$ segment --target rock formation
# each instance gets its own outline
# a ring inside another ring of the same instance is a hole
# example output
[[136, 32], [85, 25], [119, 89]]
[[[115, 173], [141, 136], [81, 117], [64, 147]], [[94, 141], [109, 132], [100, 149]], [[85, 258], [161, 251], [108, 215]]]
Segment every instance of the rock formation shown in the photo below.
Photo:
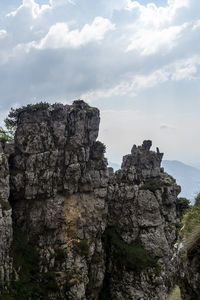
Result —
[[12, 239], [12, 228], [11, 207], [8, 201], [10, 191], [9, 182], [9, 170], [7, 157], [5, 153], [1, 144], [0, 145], [0, 287], [3, 290], [7, 288], [7, 284], [10, 280], [10, 278], [12, 271], [12, 259], [10, 255], [10, 250]]
[[[180, 187], [176, 185], [175, 180], [161, 169], [160, 165], [163, 154], [150, 151], [151, 144], [150, 141], [144, 141], [143, 145], [138, 147], [134, 145], [130, 155], [126, 155], [123, 159], [121, 170], [116, 172], [113, 180], [111, 193], [110, 193], [108, 226], [112, 226], [112, 233], [110, 235], [110, 251], [108, 268], [110, 287], [111, 299], [165, 299], [168, 291], [173, 284], [173, 275], [175, 272], [175, 267], [172, 263], [173, 251], [173, 245], [176, 240], [176, 197], [180, 191]], [[119, 273], [119, 266], [121, 270]]]
[[[14, 150], [9, 158], [10, 176], [10, 201], [13, 211], [12, 215], [14, 232], [13, 277], [18, 284], [18, 294], [25, 283], [28, 297], [19, 299], [59, 299], [82, 300], [86, 299], [141, 300], [164, 300], [169, 290], [173, 285], [175, 266], [171, 263], [173, 255], [173, 246], [176, 240], [176, 198], [180, 190], [173, 178], [164, 172], [160, 165], [163, 153], [150, 151], [152, 141], [144, 141], [142, 146], [133, 146], [130, 154], [124, 157], [121, 169], [115, 173], [107, 165], [107, 161], [104, 156], [105, 146], [97, 140], [100, 119], [98, 109], [91, 107], [79, 99], [70, 106], [61, 104], [33, 106], [21, 111], [18, 116]], [[1, 266], [9, 270], [11, 263], [8, 253], [12, 236], [11, 217], [11, 210], [6, 210], [0, 217], [0, 235], [10, 242], [1, 244], [0, 255]], [[2, 200], [7, 201], [9, 192], [7, 159], [4, 167], [1, 159], [1, 178], [4, 188], [0, 189]], [[21, 261], [15, 253], [25, 253]], [[5, 278], [9, 281], [9, 271], [6, 272]]]

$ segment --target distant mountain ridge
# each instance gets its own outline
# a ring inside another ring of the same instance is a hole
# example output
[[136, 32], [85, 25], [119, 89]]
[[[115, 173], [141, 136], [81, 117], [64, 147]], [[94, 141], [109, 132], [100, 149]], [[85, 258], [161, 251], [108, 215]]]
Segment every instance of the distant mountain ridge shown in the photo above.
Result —
[[179, 161], [175, 160], [164, 160], [162, 163], [162, 167], [164, 167], [164, 170], [175, 178], [178, 184], [181, 185], [182, 190], [180, 195], [179, 196], [188, 198], [189, 199], [193, 202], [196, 195], [196, 194], [200, 192], [200, 169], [191, 166]]

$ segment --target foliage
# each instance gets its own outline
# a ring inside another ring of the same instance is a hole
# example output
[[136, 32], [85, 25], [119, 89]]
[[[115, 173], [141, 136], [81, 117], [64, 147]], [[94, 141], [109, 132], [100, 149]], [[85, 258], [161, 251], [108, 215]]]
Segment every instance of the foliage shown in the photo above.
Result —
[[188, 211], [185, 215], [183, 220], [184, 222], [184, 234], [186, 235], [190, 233], [194, 230], [195, 227], [200, 226], [200, 194], [198, 194], [195, 200], [195, 202], [194, 206], [191, 206]]
[[95, 109], [92, 107], [87, 103], [82, 100], [75, 100], [72, 105], [71, 107], [75, 110], [78, 111], [84, 109], [87, 111], [85, 112], [91, 112]]
[[196, 196], [195, 201], [195, 206], [200, 207], [200, 193]]
[[13, 134], [11, 130], [6, 131], [6, 130], [1, 127], [0, 128], [0, 142], [4, 143], [9, 142], [11, 142], [13, 139]]
[[192, 259], [194, 256], [199, 257], [200, 257], [200, 226], [196, 226], [193, 230], [187, 237], [185, 240], [185, 248], [187, 255], [187, 257]]
[[0, 196], [0, 203], [2, 210], [10, 210], [11, 208], [10, 203], [6, 201], [4, 201]]
[[179, 287], [177, 286], [176, 286], [167, 298], [166, 300], [181, 300], [181, 296]]
[[200, 194], [198, 194], [195, 200], [195, 202], [194, 206], [191, 206], [188, 211], [185, 215], [183, 219], [184, 224], [184, 228], [183, 232], [184, 238], [185, 249], [188, 257], [192, 257], [195, 255], [200, 255]]
[[92, 257], [92, 263], [96, 265], [97, 264], [102, 263], [103, 259], [103, 258], [102, 254], [96, 251], [95, 251]]
[[176, 207], [180, 214], [182, 215], [189, 209], [190, 205], [190, 200], [186, 199], [188, 198], [179, 197], [181, 198], [177, 198], [176, 203]]
[[142, 185], [140, 189], [143, 190], [150, 190], [151, 192], [155, 192], [155, 191], [160, 189], [164, 186], [164, 182], [162, 181], [158, 178], [150, 178], [148, 179], [147, 179], [143, 185]]
[[96, 141], [95, 146], [97, 148], [101, 151], [99, 152], [105, 153], [106, 152], [106, 148], [105, 144], [99, 141]]
[[2, 142], [4, 143], [13, 141], [15, 132], [16, 130], [18, 119], [21, 113], [25, 111], [35, 111], [42, 108], [43, 109], [48, 108], [49, 106], [49, 104], [45, 102], [39, 102], [41, 103], [34, 104], [30, 104], [26, 106], [23, 106], [19, 108], [13, 109], [15, 108], [11, 108], [10, 113], [9, 111], [8, 117], [4, 120], [6, 129], [2, 129], [4, 128], [0, 127], [0, 142]]
[[139, 273], [145, 269], [150, 267], [154, 267], [158, 268], [157, 262], [154, 258], [150, 256], [139, 240], [133, 242], [129, 244], [124, 241], [116, 230], [112, 227], [111, 227], [107, 229], [106, 234], [107, 243], [109, 243], [112, 250], [111, 249], [111, 254], [113, 257], [115, 264], [121, 269], [125, 268], [128, 270], [132, 270], [138, 273]]
[[66, 292], [69, 291], [72, 286], [76, 285], [79, 281], [80, 279], [81, 281], [81, 274], [80, 270], [75, 269], [71, 269], [66, 272], [66, 276], [65, 289]]
[[48, 272], [46, 273], [40, 272], [40, 260], [38, 252], [35, 249], [30, 243], [28, 243], [24, 234], [20, 229], [15, 227], [13, 234], [13, 242], [11, 248], [11, 255], [13, 258], [13, 265], [19, 276], [19, 280], [13, 280], [11, 283], [10, 288], [8, 292], [2, 296], [2, 300], [25, 300], [29, 299], [34, 300], [48, 300], [48, 292], [53, 292], [57, 290], [57, 284], [54, 272]]
[[26, 111], [30, 112], [33, 111], [37, 111], [39, 109], [44, 109], [49, 107], [50, 105], [49, 103], [45, 102], [41, 102], [39, 103], [33, 104], [29, 104], [25, 106], [23, 106], [19, 108], [13, 109], [15, 108], [11, 108], [11, 110], [8, 115], [8, 116], [5, 120], [5, 124], [7, 128], [15, 128], [17, 124], [18, 119], [21, 113]]
[[67, 256], [67, 255], [66, 251], [62, 248], [56, 248], [55, 251], [55, 262], [56, 264], [61, 263], [61, 264], [66, 260]]
[[82, 239], [84, 240], [74, 241], [73, 243], [74, 249], [78, 254], [82, 256], [86, 256], [87, 258], [89, 251], [89, 244], [87, 239]]

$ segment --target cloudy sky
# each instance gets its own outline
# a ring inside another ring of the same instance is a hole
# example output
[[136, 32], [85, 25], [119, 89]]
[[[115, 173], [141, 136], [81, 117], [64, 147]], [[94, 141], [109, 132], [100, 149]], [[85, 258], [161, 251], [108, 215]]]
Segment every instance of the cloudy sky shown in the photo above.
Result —
[[35, 0], [0, 0], [0, 117], [2, 121], [10, 108], [42, 101], [71, 103], [73, 99], [83, 99], [93, 106], [100, 108], [101, 112], [101, 125], [99, 139], [107, 145], [107, 157], [114, 162], [120, 162], [122, 155], [129, 153], [133, 144], [141, 144], [144, 139], [152, 139], [154, 147], [159, 146], [161, 151], [165, 152], [165, 159], [176, 159], [187, 163], [200, 164], [199, 114], [200, 110], [200, 0], [157, 0], [153, 1], [143, 0], [134, 1], [130, 0]]

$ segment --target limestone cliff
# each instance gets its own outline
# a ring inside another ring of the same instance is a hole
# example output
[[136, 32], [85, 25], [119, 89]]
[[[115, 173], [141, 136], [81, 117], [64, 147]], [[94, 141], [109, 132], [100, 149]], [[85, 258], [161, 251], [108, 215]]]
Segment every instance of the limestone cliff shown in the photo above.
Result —
[[[109, 288], [111, 292], [111, 299], [165, 299], [169, 289], [173, 284], [173, 275], [175, 272], [175, 267], [172, 263], [173, 251], [173, 245], [176, 240], [176, 199], [177, 195], [180, 191], [180, 187], [176, 185], [175, 180], [161, 169], [160, 165], [163, 154], [157, 149], [157, 153], [150, 151], [151, 141], [145, 141], [142, 146], [137, 147], [134, 145], [132, 149], [131, 154], [124, 157], [121, 170], [116, 172], [113, 181], [109, 204], [109, 220], [108, 225], [112, 227], [113, 233], [109, 235], [110, 239], [110, 251], [108, 273], [109, 271]], [[119, 273], [119, 266], [121, 270]]]
[[0, 142], [0, 289], [4, 290], [7, 288], [7, 284], [10, 280], [10, 278], [12, 271], [12, 259], [10, 255], [10, 250], [12, 239], [12, 228], [11, 207], [8, 201], [10, 191], [9, 184], [9, 170], [7, 157]]
[[[91, 107], [81, 100], [76, 100], [71, 106], [62, 104], [33, 106], [21, 110], [17, 117], [17, 128], [15, 138], [15, 148], [9, 158], [10, 174], [10, 201], [13, 211], [12, 215], [14, 232], [13, 249], [14, 266], [13, 271], [14, 285], [18, 284], [18, 295], [12, 285], [10, 294], [14, 293], [17, 300], [23, 290], [23, 296], [19, 299], [68, 299], [72, 300], [87, 299], [105, 299], [164, 300], [173, 283], [175, 268], [172, 262], [174, 244], [176, 240], [176, 198], [180, 190], [174, 179], [160, 168], [163, 153], [150, 151], [151, 141], [144, 141], [143, 145], [138, 147], [134, 145], [130, 154], [124, 157], [121, 169], [115, 173], [107, 165], [107, 161], [104, 156], [105, 146], [97, 140], [100, 119], [98, 109]], [[7, 250], [2, 245], [3, 258]], [[8, 197], [8, 192], [5, 197], [6, 202]], [[26, 290], [21, 287], [26, 285]], [[4, 265], [4, 257], [1, 264]], [[20, 253], [24, 253], [22, 258]]]

